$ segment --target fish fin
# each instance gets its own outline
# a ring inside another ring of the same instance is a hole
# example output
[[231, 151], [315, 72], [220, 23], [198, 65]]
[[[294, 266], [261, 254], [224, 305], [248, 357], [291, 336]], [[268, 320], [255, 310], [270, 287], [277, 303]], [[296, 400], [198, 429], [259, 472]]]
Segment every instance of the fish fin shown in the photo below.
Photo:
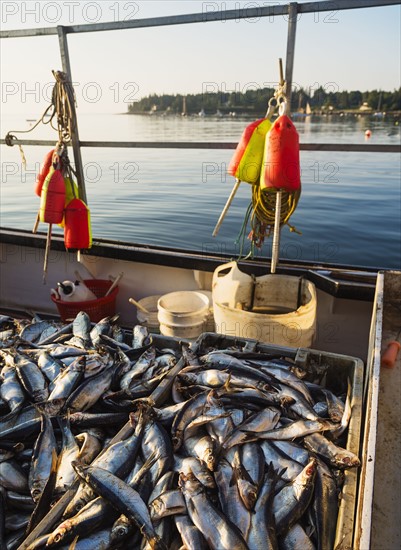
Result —
[[73, 540], [70, 545], [68, 549], [69, 550], [75, 550], [76, 545], [79, 538], [79, 535], [77, 535]]
[[225, 393], [229, 393], [231, 392], [230, 383], [231, 382], [232, 374], [230, 371], [229, 373], [226, 381], [222, 387]]
[[86, 481], [85, 475], [85, 471], [87, 467], [83, 462], [77, 460], [73, 460], [71, 463], [75, 471], [79, 476], [81, 478], [85, 481]]

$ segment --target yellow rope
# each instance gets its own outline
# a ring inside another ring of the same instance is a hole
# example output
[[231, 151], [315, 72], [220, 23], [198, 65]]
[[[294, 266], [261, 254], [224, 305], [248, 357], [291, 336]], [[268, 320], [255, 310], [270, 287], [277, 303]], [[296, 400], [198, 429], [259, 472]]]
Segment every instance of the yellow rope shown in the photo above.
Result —
[[[269, 237], [274, 229], [275, 216], [276, 196], [277, 190], [273, 188], [266, 189], [262, 191], [259, 185], [252, 185], [252, 198], [251, 231], [251, 238], [257, 247], [262, 245], [265, 237]], [[300, 189], [292, 194], [284, 190], [282, 192], [282, 201], [280, 221], [280, 227], [288, 225], [291, 232], [295, 232], [301, 234], [295, 227], [289, 224], [289, 220], [296, 208], [302, 191]]]

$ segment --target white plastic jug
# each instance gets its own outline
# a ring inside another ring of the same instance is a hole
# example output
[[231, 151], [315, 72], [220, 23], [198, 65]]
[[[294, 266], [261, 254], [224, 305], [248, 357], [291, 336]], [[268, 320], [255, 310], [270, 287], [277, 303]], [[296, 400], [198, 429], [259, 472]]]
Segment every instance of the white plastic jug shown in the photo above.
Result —
[[96, 300], [97, 298], [96, 296], [84, 283], [77, 280], [76, 282], [68, 281], [58, 282], [57, 284], [57, 288], [61, 301], [78, 302], [83, 301], [81, 302]]
[[317, 305], [315, 285], [306, 279], [293, 276], [270, 274], [258, 277], [253, 277], [241, 271], [236, 262], [231, 262], [218, 267], [214, 272], [212, 286], [213, 303], [216, 332], [238, 337], [255, 339], [265, 343], [282, 346], [293, 347], [310, 347], [314, 338], [316, 326], [316, 309]]

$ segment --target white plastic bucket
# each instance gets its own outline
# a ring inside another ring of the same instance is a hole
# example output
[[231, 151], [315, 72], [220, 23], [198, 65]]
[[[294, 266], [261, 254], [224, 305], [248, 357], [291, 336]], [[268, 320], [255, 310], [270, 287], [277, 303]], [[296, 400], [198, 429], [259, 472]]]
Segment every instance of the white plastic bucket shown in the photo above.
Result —
[[153, 295], [143, 298], [137, 302], [150, 312], [146, 313], [137, 308], [137, 318], [139, 323], [144, 326], [147, 327], [149, 332], [154, 333], [159, 333], [160, 331], [159, 323], [158, 318], [158, 309], [157, 305], [161, 295]]
[[195, 291], [177, 291], [161, 296], [158, 302], [158, 320], [160, 324], [160, 331], [162, 335], [188, 339], [196, 339], [206, 328], [206, 323], [209, 312], [209, 298], [201, 292]]
[[314, 338], [316, 327], [316, 312], [317, 304], [315, 287], [313, 283], [300, 277], [271, 274], [254, 278], [240, 271], [236, 262], [231, 262], [218, 267], [214, 272], [212, 286], [214, 315], [216, 327], [216, 332], [244, 338], [250, 338], [275, 345], [293, 347], [310, 347]]
[[211, 291], [203, 290], [201, 290], [197, 291], [203, 294], [208, 297], [209, 303], [209, 307], [208, 314], [206, 319], [204, 331], [207, 332], [214, 332], [215, 330], [215, 324], [213, 310], [213, 302], [212, 293]]

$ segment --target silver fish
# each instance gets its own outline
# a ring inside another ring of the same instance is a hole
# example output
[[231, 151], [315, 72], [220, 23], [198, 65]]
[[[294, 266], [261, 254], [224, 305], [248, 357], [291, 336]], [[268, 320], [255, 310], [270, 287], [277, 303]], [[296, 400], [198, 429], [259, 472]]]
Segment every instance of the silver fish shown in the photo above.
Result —
[[175, 455], [174, 460], [174, 468], [177, 472], [186, 474], [187, 475], [191, 473], [207, 488], [212, 489], [216, 489], [216, 484], [213, 476], [210, 471], [202, 461], [197, 458], [193, 457], [185, 457], [185, 458]]
[[62, 447], [58, 458], [56, 482], [54, 491], [57, 495], [62, 494], [69, 489], [76, 475], [72, 465], [72, 461], [76, 460], [79, 453], [79, 448], [71, 431], [68, 417], [63, 419], [59, 417], [58, 420], [62, 435]]
[[352, 452], [337, 446], [322, 435], [323, 434], [314, 433], [304, 438], [304, 444], [310, 451], [316, 453], [322, 458], [330, 463], [333, 467], [341, 469], [346, 469], [360, 466], [360, 459]]
[[25, 390], [34, 402], [38, 402], [46, 400], [49, 396], [49, 392], [46, 380], [43, 374], [37, 365], [20, 354], [15, 354], [14, 360], [17, 374], [21, 383]]
[[179, 485], [184, 495], [189, 515], [194, 524], [202, 533], [211, 549], [218, 550], [247, 550], [247, 545], [242, 536], [238, 528], [225, 517], [208, 499], [201, 483], [193, 476], [185, 476], [185, 474], [180, 474], [179, 481]]
[[24, 472], [18, 463], [14, 459], [2, 461], [0, 468], [0, 485], [6, 489], [20, 493], [25, 494], [29, 493], [28, 480]]
[[113, 374], [113, 369], [109, 368], [109, 369], [102, 371], [81, 383], [70, 395], [66, 403], [66, 407], [73, 412], [84, 412], [93, 406], [105, 392], [109, 389]]
[[0, 388], [0, 395], [2, 399], [6, 402], [11, 411], [15, 411], [21, 409], [25, 401], [25, 395], [23, 391], [15, 370], [12, 366], [5, 365], [1, 371], [0, 375], [2, 379], [2, 382]]
[[[299, 523], [295, 523], [289, 530], [280, 540], [280, 547], [283, 550], [315, 550], [315, 547], [311, 540], [303, 528]], [[319, 548], [332, 548], [332, 546], [322, 547], [319, 546]]]
[[314, 483], [317, 467], [317, 462], [315, 458], [312, 458], [299, 475], [291, 482], [283, 487], [275, 496], [273, 502], [273, 507], [274, 519], [277, 533], [279, 534], [298, 521], [308, 506], [311, 499], [314, 487]]
[[89, 316], [86, 312], [82, 311], [77, 314], [77, 315], [73, 322], [73, 336], [81, 339], [84, 343], [88, 345], [87, 347], [92, 347], [92, 342], [90, 334], [92, 327], [91, 321]]
[[267, 472], [258, 498], [256, 502], [254, 512], [251, 517], [251, 527], [247, 538], [247, 542], [249, 550], [258, 550], [261, 548], [268, 550], [278, 550], [278, 545], [275, 522], [273, 515], [273, 509], [272, 504], [275, 497], [275, 492], [278, 475], [271, 466]]
[[68, 398], [75, 388], [77, 387], [84, 375], [86, 360], [85, 356], [82, 355], [76, 359], [63, 371], [62, 371], [54, 381], [54, 388], [49, 396], [49, 400], [63, 398]]
[[57, 458], [57, 445], [51, 421], [47, 415], [42, 414], [41, 423], [41, 431], [35, 443], [32, 459], [31, 467], [29, 473], [29, 484], [32, 497], [35, 502], [39, 500], [43, 492], [52, 470], [54, 470]]
[[149, 337], [148, 329], [146, 327], [139, 325], [135, 325], [133, 329], [132, 344], [133, 349], [138, 349], [143, 347], [148, 344], [150, 340]]
[[194, 525], [187, 515], [176, 515], [174, 518], [176, 527], [187, 550], [206, 550], [209, 548], [201, 532]]
[[24, 327], [18, 336], [23, 340], [34, 343], [40, 338], [43, 332], [53, 326], [51, 322], [47, 321], [37, 321], [39, 322], [34, 322]]
[[171, 515], [186, 513], [186, 504], [182, 492], [178, 489], [173, 489], [164, 492], [154, 499], [149, 501], [148, 505], [150, 512], [151, 520], [158, 520]]
[[79, 475], [101, 496], [107, 500], [123, 514], [132, 519], [140, 530], [144, 537], [153, 544], [155, 549], [165, 550], [165, 546], [159, 539], [156, 534], [146, 505], [136, 491], [130, 487], [119, 478], [107, 471], [97, 467], [83, 466], [75, 462], [74, 467]]
[[65, 366], [62, 362], [50, 356], [47, 351], [43, 350], [39, 355], [37, 361], [39, 367], [46, 377], [49, 383], [49, 390], [52, 391], [54, 387], [54, 382], [57, 377]]
[[237, 526], [246, 541], [251, 525], [251, 514], [246, 508], [240, 496], [238, 486], [234, 481], [234, 473], [233, 469], [226, 459], [221, 459], [219, 462], [215, 472], [215, 478], [218, 490], [218, 495], [221, 508], [226, 517], [229, 518], [232, 523]]

